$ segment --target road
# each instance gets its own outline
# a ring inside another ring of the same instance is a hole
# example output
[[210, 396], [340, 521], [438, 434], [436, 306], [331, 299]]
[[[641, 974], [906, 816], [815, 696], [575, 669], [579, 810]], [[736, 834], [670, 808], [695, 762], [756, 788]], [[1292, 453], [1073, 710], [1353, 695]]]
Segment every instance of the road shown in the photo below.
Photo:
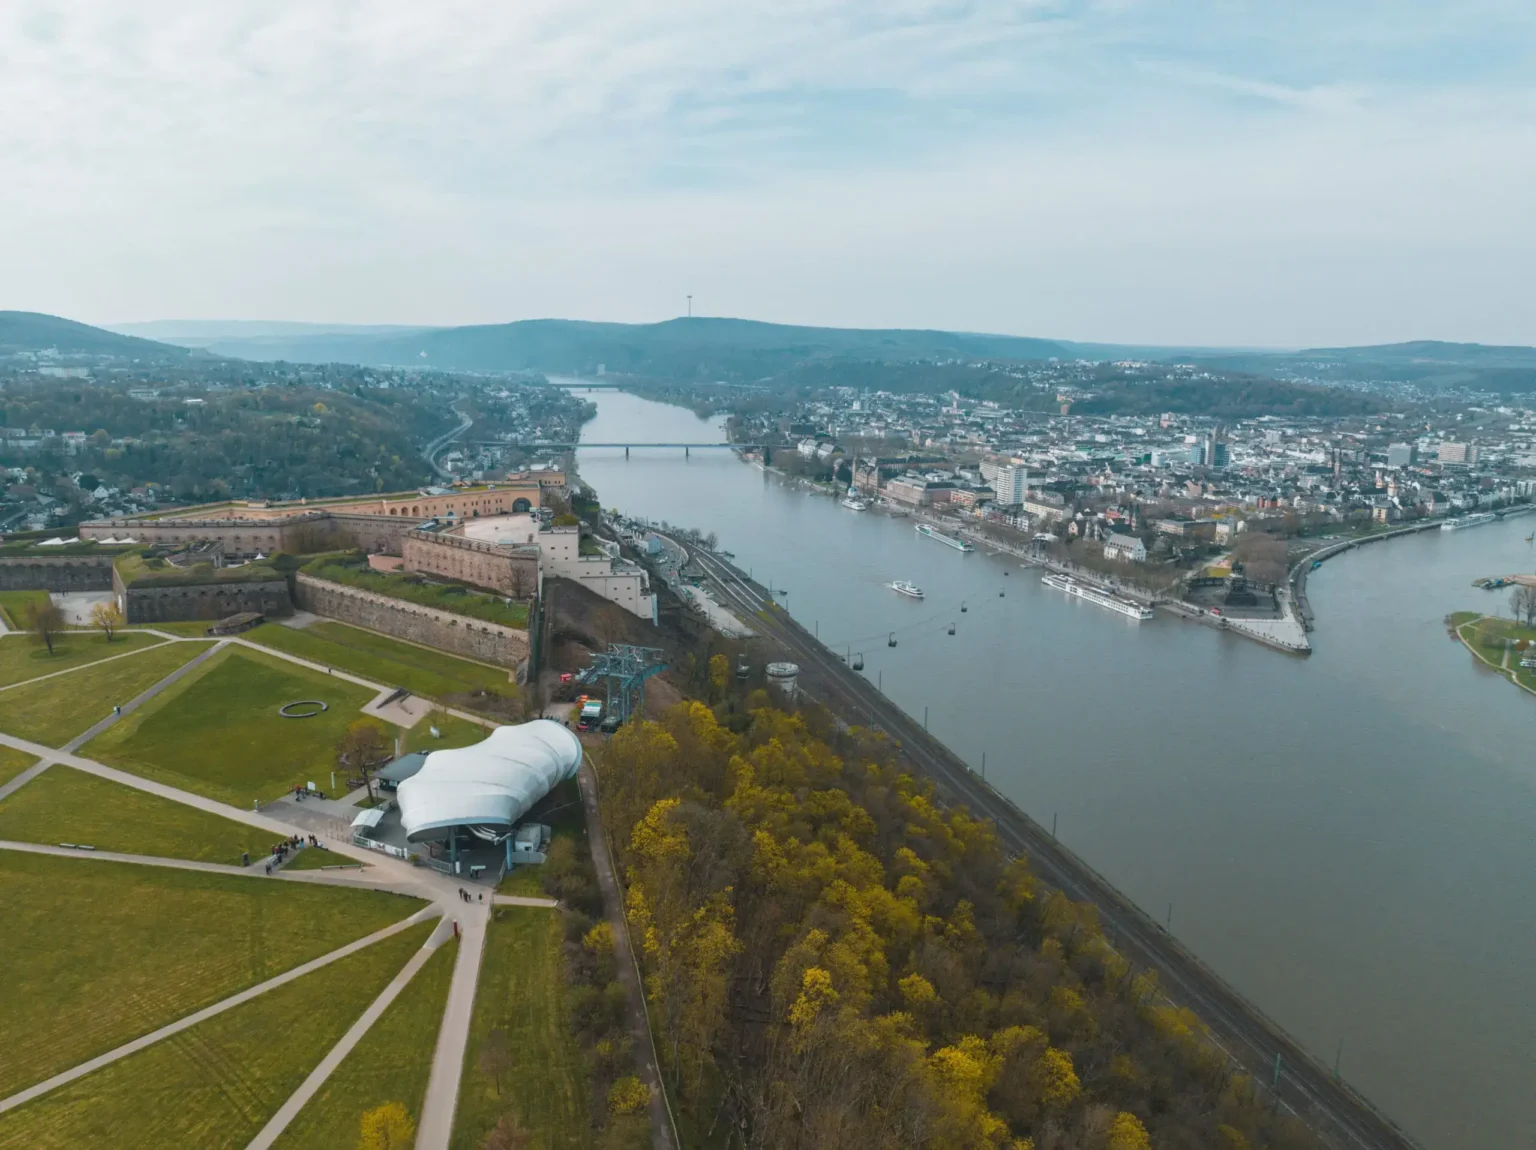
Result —
[[430, 468], [441, 478], [448, 480], [454, 478], [451, 474], [438, 467], [436, 460], [438, 453], [451, 441], [466, 432], [473, 424], [473, 419], [453, 406], [452, 410], [459, 416], [461, 423], [455, 428], [434, 439], [422, 450], [422, 456]]
[[739, 611], [769, 639], [782, 645], [801, 666], [802, 683], [811, 684], [832, 710], [853, 721], [877, 725], [898, 740], [907, 756], [933, 779], [947, 799], [993, 820], [1005, 847], [1028, 857], [1037, 876], [1075, 900], [1095, 904], [1108, 938], [1133, 965], [1155, 970], [1169, 999], [1197, 1013], [1213, 1038], [1260, 1085], [1274, 1084], [1280, 1101], [1331, 1145], [1343, 1150], [1405, 1150], [1419, 1145], [1320, 1063], [1101, 876], [983, 780], [894, 703], [774, 604], [770, 594], [728, 563], [702, 549], [691, 553], [714, 583], [722, 602]]

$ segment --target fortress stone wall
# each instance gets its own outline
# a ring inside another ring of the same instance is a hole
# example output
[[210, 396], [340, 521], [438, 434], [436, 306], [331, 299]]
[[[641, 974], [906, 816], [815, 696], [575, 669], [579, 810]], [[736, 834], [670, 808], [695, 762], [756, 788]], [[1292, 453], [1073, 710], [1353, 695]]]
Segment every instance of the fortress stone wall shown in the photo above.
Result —
[[0, 591], [42, 590], [59, 593], [105, 591], [113, 589], [113, 574], [111, 556], [104, 555], [80, 557], [45, 557], [21, 556], [0, 558]]
[[458, 615], [301, 574], [296, 575], [296, 605], [305, 610], [450, 653], [513, 669], [526, 661], [529, 651], [528, 632]]

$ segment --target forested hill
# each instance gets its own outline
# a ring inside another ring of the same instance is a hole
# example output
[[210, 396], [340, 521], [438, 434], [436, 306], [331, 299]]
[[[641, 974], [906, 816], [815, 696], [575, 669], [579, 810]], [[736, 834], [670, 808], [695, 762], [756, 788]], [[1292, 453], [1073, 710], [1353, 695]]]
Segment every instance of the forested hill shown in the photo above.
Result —
[[185, 348], [117, 333], [51, 315], [19, 311], [0, 311], [0, 357], [54, 350], [62, 356], [108, 356], [145, 361], [185, 360], [192, 354]]
[[427, 366], [447, 370], [487, 372], [531, 370], [554, 373], [593, 374], [601, 365], [609, 372], [687, 380], [754, 381], [804, 363], [829, 358], [888, 360], [1006, 359], [1039, 360], [1068, 354], [1063, 346], [1052, 341], [1019, 337], [918, 330], [871, 330], [791, 326], [736, 319], [690, 318], [643, 325], [544, 319], [493, 325], [433, 329], [402, 334], [360, 335], [351, 333], [219, 340], [206, 344], [211, 352], [247, 359]]

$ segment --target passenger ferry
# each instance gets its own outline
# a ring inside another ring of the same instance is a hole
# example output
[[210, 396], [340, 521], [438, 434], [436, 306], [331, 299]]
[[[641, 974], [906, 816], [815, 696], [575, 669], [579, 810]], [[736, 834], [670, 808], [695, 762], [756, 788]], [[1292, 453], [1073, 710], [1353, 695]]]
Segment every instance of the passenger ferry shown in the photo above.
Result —
[[1441, 524], [1441, 531], [1450, 531], [1474, 527], [1496, 521], [1498, 517], [1494, 512], [1472, 514], [1458, 519], [1450, 519]]
[[841, 501], [841, 506], [850, 510], [857, 511], [863, 511], [867, 509], [868, 504], [858, 497], [858, 493], [854, 487], [850, 486], [847, 491], [845, 496]]
[[888, 585], [891, 589], [902, 595], [918, 599], [924, 599], [924, 591], [911, 582], [903, 580], [895, 580]]
[[1094, 604], [1140, 621], [1150, 620], [1155, 616], [1151, 609], [1140, 604], [1118, 598], [1099, 588], [1078, 582], [1066, 576], [1052, 573], [1043, 576], [1042, 583]]
[[914, 527], [918, 534], [938, 541], [962, 552], [973, 552], [976, 548], [970, 543], [938, 531], [928, 524], [918, 524]]

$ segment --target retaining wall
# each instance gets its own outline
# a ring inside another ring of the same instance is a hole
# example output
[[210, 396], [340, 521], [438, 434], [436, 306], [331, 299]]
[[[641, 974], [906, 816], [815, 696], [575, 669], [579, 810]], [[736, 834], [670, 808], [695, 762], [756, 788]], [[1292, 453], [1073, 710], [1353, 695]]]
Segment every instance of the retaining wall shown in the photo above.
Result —
[[119, 597], [126, 620], [132, 624], [142, 624], [190, 620], [214, 620], [244, 612], [256, 612], [272, 617], [289, 616], [294, 612], [287, 582], [280, 579], [271, 581], [215, 583], [180, 586], [155, 586], [119, 588]]
[[432, 648], [502, 666], [516, 667], [527, 659], [529, 651], [528, 632], [419, 605], [301, 574], [296, 576], [296, 600], [302, 609]]
[[0, 558], [0, 591], [42, 590], [52, 592], [82, 592], [111, 590], [114, 584], [111, 557], [27, 557]]

